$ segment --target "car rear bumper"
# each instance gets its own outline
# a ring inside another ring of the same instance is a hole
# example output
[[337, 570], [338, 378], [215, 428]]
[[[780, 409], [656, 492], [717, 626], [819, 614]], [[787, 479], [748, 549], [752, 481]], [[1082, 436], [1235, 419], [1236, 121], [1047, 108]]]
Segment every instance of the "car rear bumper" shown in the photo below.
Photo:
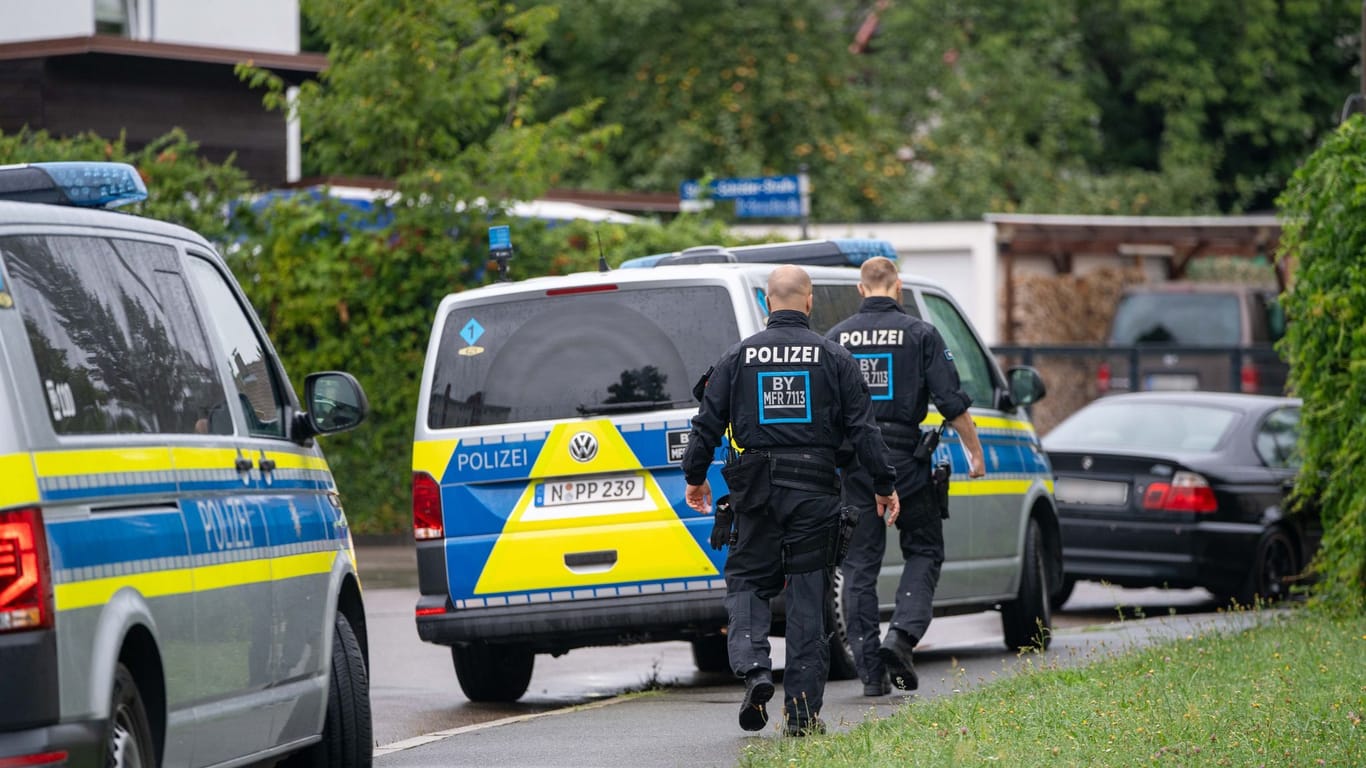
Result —
[[1177, 588], [1203, 587], [1219, 594], [1234, 590], [1243, 583], [1253, 562], [1263, 529], [1261, 525], [1212, 521], [1180, 522], [1158, 522], [1079, 519], [1065, 516], [1060, 519], [1065, 575], [1079, 579], [1107, 581], [1125, 587], [1167, 586]]
[[[105, 725], [102, 721], [81, 722], [60, 724], [0, 733], [0, 763], [9, 764], [11, 760], [17, 765], [50, 766], [67, 766], [71, 768], [93, 768], [104, 765], [102, 750]], [[60, 753], [65, 753], [65, 760], [61, 760]]]
[[427, 642], [448, 645], [467, 642], [526, 643], [537, 653], [558, 653], [580, 647], [687, 639], [716, 633], [727, 624], [723, 588], [708, 589], [591, 599], [566, 600], [558, 603], [541, 603], [454, 609], [445, 596], [426, 595], [419, 598], [417, 624], [419, 638]]

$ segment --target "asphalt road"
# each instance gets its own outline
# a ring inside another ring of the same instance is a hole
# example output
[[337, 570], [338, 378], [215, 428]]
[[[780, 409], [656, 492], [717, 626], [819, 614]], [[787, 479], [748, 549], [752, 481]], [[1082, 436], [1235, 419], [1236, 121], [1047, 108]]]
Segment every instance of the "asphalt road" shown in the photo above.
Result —
[[[413, 618], [416, 590], [410, 585], [403, 547], [386, 551], [358, 548], [369, 623], [376, 765], [383, 766], [698, 766], [734, 766], [746, 743], [778, 736], [774, 725], [756, 735], [741, 731], [734, 721], [742, 686], [729, 676], [699, 673], [694, 667], [689, 644], [677, 642], [576, 650], [557, 658], [538, 656], [528, 693], [516, 703], [499, 705], [469, 703], [459, 689], [447, 649], [418, 641]], [[1055, 620], [1054, 642], [1042, 659], [1007, 651], [1001, 640], [999, 615], [994, 612], [936, 619], [916, 653], [922, 688], [912, 696], [924, 698], [954, 693], [1011, 674], [1024, 663], [1081, 664], [1104, 654], [1231, 620], [1228, 614], [1215, 614], [1211, 595], [1201, 590], [1125, 590], [1083, 581]], [[836, 730], [848, 729], [869, 717], [891, 717], [908, 700], [906, 694], [866, 699], [858, 681], [832, 681], [827, 687], [823, 718]], [[780, 637], [774, 640], [774, 666], [781, 667], [783, 646]]]

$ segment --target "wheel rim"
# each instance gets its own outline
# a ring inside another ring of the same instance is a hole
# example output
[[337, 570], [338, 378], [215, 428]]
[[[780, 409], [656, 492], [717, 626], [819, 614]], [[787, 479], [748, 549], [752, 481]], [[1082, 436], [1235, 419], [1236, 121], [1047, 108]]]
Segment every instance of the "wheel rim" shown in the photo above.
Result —
[[1284, 537], [1273, 537], [1268, 543], [1263, 557], [1262, 576], [1259, 592], [1262, 596], [1271, 600], [1279, 600], [1285, 596], [1285, 581], [1295, 568], [1289, 544]]
[[144, 765], [143, 758], [134, 730], [131, 714], [126, 707], [121, 706], [116, 714], [110, 746], [110, 765], [116, 768], [138, 768]]

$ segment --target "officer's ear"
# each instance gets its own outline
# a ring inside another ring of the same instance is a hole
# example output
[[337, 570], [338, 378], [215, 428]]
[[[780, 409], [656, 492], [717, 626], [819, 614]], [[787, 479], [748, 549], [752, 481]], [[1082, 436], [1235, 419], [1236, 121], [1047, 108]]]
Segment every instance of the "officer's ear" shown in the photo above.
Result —
[[805, 313], [809, 316], [812, 310], [813, 306], [813, 293], [808, 293], [805, 299]]
[[857, 285], [857, 289], [860, 297], [865, 299], [868, 298], [867, 288], [865, 286], [861, 281]]

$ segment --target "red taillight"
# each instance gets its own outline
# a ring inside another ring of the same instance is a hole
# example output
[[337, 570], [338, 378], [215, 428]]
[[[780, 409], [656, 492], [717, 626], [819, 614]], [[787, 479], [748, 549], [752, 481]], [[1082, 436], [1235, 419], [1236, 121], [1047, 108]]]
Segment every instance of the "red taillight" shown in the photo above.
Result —
[[1260, 388], [1260, 378], [1256, 366], [1251, 362], [1245, 361], [1242, 365], [1240, 371], [1240, 387], [1242, 393], [1251, 394], [1256, 394]]
[[1217, 505], [1213, 491], [1206, 480], [1198, 474], [1182, 471], [1175, 474], [1170, 482], [1155, 482], [1150, 484], [1144, 493], [1143, 506], [1146, 510], [1180, 512], [1209, 513], [1217, 510]]
[[51, 599], [45, 536], [41, 514], [37, 508], [0, 512], [0, 632], [44, 628], [52, 625]]
[[432, 476], [424, 472], [415, 472], [413, 476], [412, 491], [412, 501], [414, 536], [417, 540], [442, 539], [444, 535], [440, 487]]
[[618, 289], [618, 286], [614, 284], [600, 284], [565, 288], [551, 289], [546, 291], [546, 296], [556, 296], [600, 292], [614, 291]]
[[1097, 370], [1096, 378], [1097, 390], [1100, 395], [1104, 395], [1109, 392], [1111, 384], [1111, 372], [1109, 362], [1101, 362]]
[[17, 768], [31, 766], [66, 765], [69, 755], [67, 751], [54, 751], [13, 757], [0, 758], [0, 768]]
[[0, 757], [0, 768], [14, 768], [27, 767], [27, 765], [67, 765], [67, 752], [41, 752], [36, 754], [26, 754], [22, 757]]

